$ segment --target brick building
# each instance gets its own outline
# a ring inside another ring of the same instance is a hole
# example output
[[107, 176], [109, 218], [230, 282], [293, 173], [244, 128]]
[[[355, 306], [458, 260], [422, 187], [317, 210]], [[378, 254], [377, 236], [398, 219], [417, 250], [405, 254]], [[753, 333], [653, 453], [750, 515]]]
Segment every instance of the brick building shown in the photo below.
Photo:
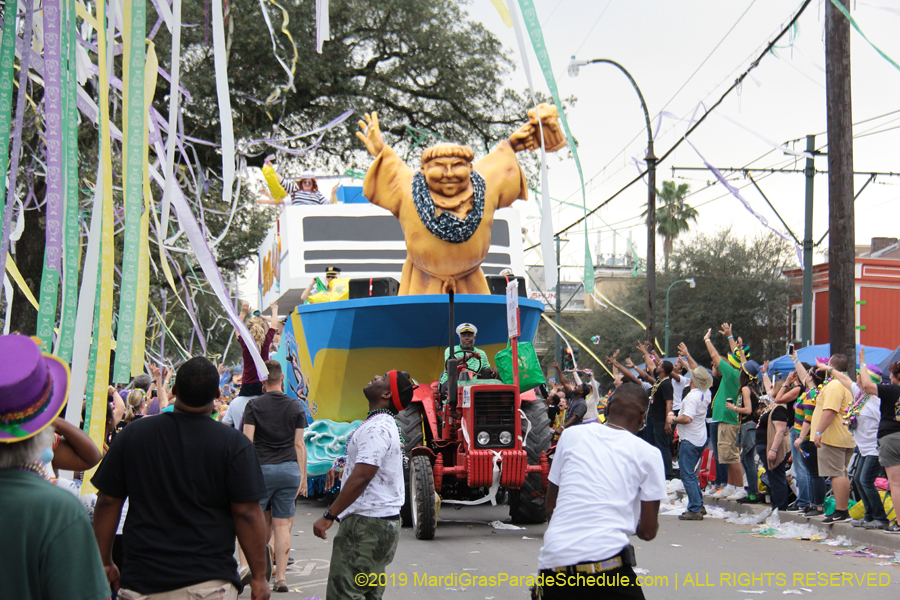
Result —
[[[856, 294], [857, 308], [856, 313], [857, 343], [869, 346], [892, 348], [900, 346], [900, 257], [900, 241], [896, 238], [873, 238], [871, 246], [857, 246], [855, 264]], [[813, 320], [812, 345], [829, 343], [829, 299], [828, 282], [829, 264], [813, 265]], [[798, 295], [791, 304], [791, 326], [792, 338], [796, 343], [800, 338], [802, 300]], [[796, 281], [798, 291], [802, 284], [802, 270], [797, 269], [784, 272], [785, 276]]]

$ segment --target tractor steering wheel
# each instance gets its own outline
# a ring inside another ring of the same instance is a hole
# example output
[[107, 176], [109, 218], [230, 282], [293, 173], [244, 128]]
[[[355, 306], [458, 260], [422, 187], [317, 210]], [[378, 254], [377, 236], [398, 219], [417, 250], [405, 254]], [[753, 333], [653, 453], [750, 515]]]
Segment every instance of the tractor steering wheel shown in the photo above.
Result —
[[[477, 375], [484, 367], [482, 361], [481, 354], [473, 351], [463, 350], [457, 350], [459, 351], [454, 351], [445, 363], [445, 371], [447, 371], [450, 358], [454, 358], [460, 355], [462, 356], [462, 360], [459, 364], [465, 365], [467, 369], [474, 370]], [[478, 358], [478, 369], [469, 369], [468, 362], [470, 358]]]

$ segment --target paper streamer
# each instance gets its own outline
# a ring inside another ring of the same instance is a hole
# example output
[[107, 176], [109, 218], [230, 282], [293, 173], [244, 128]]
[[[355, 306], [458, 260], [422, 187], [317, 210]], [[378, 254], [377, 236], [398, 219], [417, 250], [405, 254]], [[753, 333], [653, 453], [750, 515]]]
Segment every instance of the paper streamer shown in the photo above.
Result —
[[113, 373], [113, 382], [127, 383], [131, 380], [136, 311], [138, 299], [140, 249], [141, 245], [141, 226], [143, 199], [143, 170], [145, 149], [146, 113], [144, 104], [146, 15], [146, 0], [125, 0], [123, 24], [123, 129], [122, 162], [124, 203], [124, 231], [117, 332], [117, 350]]
[[854, 20], [849, 11], [845, 6], [836, 0], [831, 0], [831, 4], [847, 18], [851, 25], [873, 49], [896, 69], [900, 70], [900, 65], [892, 59], [877, 46], [872, 42], [868, 38], [860, 28], [855, 20]]
[[78, 121], [78, 110], [76, 104], [78, 85], [76, 67], [76, 7], [75, 0], [67, 0], [66, 21], [64, 32], [66, 55], [66, 80], [64, 88], [65, 126], [63, 132], [66, 155], [65, 166], [66, 171], [65, 186], [66, 203], [65, 207], [64, 262], [63, 295], [60, 319], [60, 330], [55, 351], [58, 357], [71, 364], [76, 320], [80, 250], [78, 167], [77, 127]]
[[269, 14], [265, 6], [266, 0], [259, 0], [260, 7], [264, 21], [269, 31], [272, 45], [273, 54], [279, 64], [288, 76], [288, 82], [283, 88], [285, 91], [294, 89], [294, 75], [292, 71], [278, 54], [278, 49], [274, 31]]
[[[517, 0], [522, 9], [523, 19], [530, 36], [535, 54], [540, 65], [546, 82], [558, 112], [560, 122], [567, 136], [567, 142], [573, 155], [579, 176], [583, 200], [583, 207], [586, 218], [588, 214], [583, 172], [575, 142], [568, 124], [566, 115], [560, 99], [550, 60], [533, 0]], [[585, 246], [584, 288], [587, 293], [591, 293], [594, 288], [594, 280], [593, 257], [588, 237], [587, 226], [585, 226], [584, 240]]]
[[[107, 387], [110, 369], [110, 350], [114, 285], [114, 267], [115, 259], [111, 146], [109, 99], [109, 72], [112, 44], [107, 47], [107, 41], [114, 38], [114, 19], [108, 19], [108, 31], [102, 27], [98, 27], [98, 51], [100, 118], [100, 163], [102, 167], [102, 177], [98, 179], [97, 192], [101, 198], [100, 212], [93, 215], [102, 216], [102, 253], [100, 257], [99, 318], [95, 328], [97, 357], [94, 379], [93, 402], [89, 435], [97, 447], [102, 447], [105, 434], [105, 422]], [[89, 481], [96, 470], [95, 466], [85, 474], [82, 495], [97, 491]], [[98, 25], [107, 23], [104, 3], [97, 3]]]
[[44, 263], [40, 287], [40, 307], [38, 311], [36, 330], [37, 337], [41, 340], [42, 352], [50, 352], [53, 345], [53, 334], [56, 320], [62, 246], [65, 190], [65, 175], [63, 133], [64, 124], [63, 118], [61, 67], [61, 17], [58, 0], [45, 0], [42, 10], [44, 51], [44, 106], [46, 155], [47, 159], [45, 173], [46, 193], [45, 244]]
[[504, 24], [509, 28], [513, 28], [513, 21], [511, 15], [509, 11], [503, 3], [502, 0], [490, 0], [498, 12]]
[[[589, 347], [584, 344], [568, 331], [555, 323], [544, 314], [541, 314], [542, 318], [560, 335], [566, 343], [568, 348], [571, 350], [571, 346], [563, 333], [566, 334], [587, 351], [590, 356], [612, 377], [614, 376], [605, 364]], [[574, 364], [574, 353], [572, 353], [573, 359]]]
[[[158, 233], [164, 240], [167, 236], [171, 198], [176, 185], [174, 169], [175, 149], [177, 134], [177, 121], [180, 95], [176, 93], [170, 93], [168, 124], [168, 134], [165, 150], [165, 182], [161, 207], [161, 229]], [[177, 90], [180, 77], [180, 49], [182, 0], [173, 0], [173, 24], [174, 28], [170, 27], [172, 34], [171, 59], [171, 90]], [[224, 61], [224, 57], [217, 57], [216, 62], [220, 58]], [[167, 0], [161, 0], [164, 4]]]
[[4, 298], [6, 305], [6, 312], [4, 318], [3, 335], [10, 335], [10, 322], [12, 310], [14, 291], [12, 286], [12, 282], [8, 278], [4, 278], [3, 283]]
[[2, 40], [0, 44], [0, 136], [3, 140], [0, 144], [0, 222], [5, 222], [5, 205], [2, 201], [6, 194], [6, 176], [9, 159], [9, 140], [11, 123], [12, 97], [16, 36], [16, 22], [17, 4], [16, 0], [4, 0], [4, 18]]
[[710, 164], [703, 156], [696, 147], [689, 139], [685, 138], [685, 140], [694, 150], [700, 158], [703, 163], [714, 175], [719, 182], [736, 198], [741, 202], [745, 209], [759, 221], [763, 226], [771, 231], [778, 237], [792, 244], [795, 248], [802, 271], [804, 269], [802, 248], [787, 235], [771, 226], [766, 218], [755, 211], [747, 200], [743, 198], [739, 190], [735, 187], [722, 175], [720, 171]]
[[[6, 265], [6, 269], [10, 274], [17, 285], [28, 300], [37, 311], [39, 308], [39, 303], [25, 281], [11, 256], [7, 255]], [[6, 309], [9, 313], [9, 308]]]
[[331, 39], [330, 33], [329, 10], [329, 0], [316, 0], [316, 51], [321, 54], [323, 49], [324, 41]]
[[[148, 316], [150, 274], [149, 269], [150, 256], [149, 241], [149, 216], [153, 200], [150, 186], [149, 169], [149, 127], [144, 127], [142, 134], [143, 143], [142, 152], [142, 186], [144, 209], [140, 224], [140, 251], [138, 267], [138, 298], [136, 306], [131, 367], [133, 373], [142, 371], [146, 341], [146, 327]], [[150, 42], [147, 50], [144, 74], [144, 114], [149, 115], [157, 83], [157, 69], [158, 61], [154, 44]]]
[[[540, 240], [542, 252], [544, 259], [544, 279], [547, 289], [552, 289], [557, 286], [558, 278], [556, 255], [554, 249], [554, 242], [555, 234], [552, 219], [552, 208], [550, 197], [546, 163], [546, 153], [542, 144], [540, 148], [541, 164], [541, 194], [542, 214], [540, 232]], [[517, 12], [516, 0], [506, 0], [511, 14], [520, 55], [533, 103], [537, 105], [527, 52]]]
[[235, 143], [233, 127], [233, 119], [228, 82], [223, 14], [221, 0], [212, 0], [214, 57], [217, 96], [221, 129], [222, 177], [222, 195], [223, 203], [227, 205], [232, 199], [235, 174]]
[[[24, 116], [29, 66], [32, 52], [23, 52], [21, 59], [18, 86], [20, 91], [17, 95], [15, 122], [12, 134], [12, 146], [8, 178], [9, 186], [6, 191], [6, 203], [2, 221], [2, 239], [0, 239], [0, 278], [5, 278], [5, 270], [4, 265], [8, 252], [12, 212], [12, 208], [16, 198], [16, 189], [19, 161], [21, 153], [21, 136], [24, 123]], [[31, 1], [25, 1], [26, 6], [24, 24], [23, 48], [27, 49], [31, 48], [33, 35], [33, 5]], [[4, 14], [16, 14], [13, 8]], [[9, 8], [15, 2], [7, 2], [5, 7]], [[16, 41], [13, 35], [12, 43]], [[7, 115], [0, 115], [1, 119]]]

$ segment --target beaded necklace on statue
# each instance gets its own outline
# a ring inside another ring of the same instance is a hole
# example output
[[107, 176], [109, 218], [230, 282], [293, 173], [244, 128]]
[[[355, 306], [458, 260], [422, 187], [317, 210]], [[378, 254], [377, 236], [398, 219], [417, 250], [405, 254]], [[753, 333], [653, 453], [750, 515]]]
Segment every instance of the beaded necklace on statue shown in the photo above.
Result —
[[[353, 430], [349, 436], [345, 445], [342, 455], [334, 461], [333, 468], [337, 473], [341, 473], [346, 465], [346, 461], [348, 454], [348, 447], [354, 435], [364, 423], [376, 416], [384, 414], [393, 417], [394, 415], [390, 409], [384, 408], [380, 408], [369, 411], [366, 418], [360, 426]], [[400, 427], [395, 421], [398, 431], [400, 440], [401, 448], [405, 445], [405, 440]]]
[[858, 425], [858, 417], [871, 395], [860, 389], [860, 391], [854, 398], [848, 407], [843, 417], [843, 424], [851, 429], [856, 429]]

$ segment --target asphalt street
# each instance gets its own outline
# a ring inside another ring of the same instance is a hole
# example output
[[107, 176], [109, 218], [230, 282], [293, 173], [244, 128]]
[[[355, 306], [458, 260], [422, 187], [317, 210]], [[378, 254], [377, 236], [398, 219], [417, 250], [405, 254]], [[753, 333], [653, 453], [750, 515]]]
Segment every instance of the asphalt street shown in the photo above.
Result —
[[[660, 516], [660, 531], [656, 539], [647, 543], [634, 538], [638, 564], [651, 578], [652, 587], [645, 584], [644, 592], [647, 599], [716, 599], [803, 595], [816, 599], [899, 598], [900, 594], [900, 564], [880, 565], [885, 559], [836, 556], [835, 552], [848, 550], [815, 542], [753, 537], [748, 525], [736, 525], [709, 518], [701, 522], [683, 522], [672, 516]], [[411, 529], [403, 529], [397, 554], [387, 573], [386, 599], [439, 598], [481, 600], [528, 599], [527, 587], [514, 585], [512, 578], [536, 574], [538, 555], [546, 525], [527, 526], [523, 529], [495, 529], [490, 522], [506, 520], [508, 507], [487, 505], [456, 510], [447, 506], [441, 509], [435, 540], [416, 541]], [[324, 502], [301, 499], [297, 505], [292, 547], [295, 563], [288, 569], [289, 594], [273, 594], [273, 598], [289, 600], [324, 597], [332, 547], [330, 539], [323, 541], [312, 536], [312, 525], [325, 509]], [[477, 577], [507, 578], [495, 585], [478, 585]], [[329, 532], [329, 539], [337, 532], [334, 526]], [[240, 597], [249, 598], [249, 589]], [[585, 515], [585, 519], [604, 517]]]

